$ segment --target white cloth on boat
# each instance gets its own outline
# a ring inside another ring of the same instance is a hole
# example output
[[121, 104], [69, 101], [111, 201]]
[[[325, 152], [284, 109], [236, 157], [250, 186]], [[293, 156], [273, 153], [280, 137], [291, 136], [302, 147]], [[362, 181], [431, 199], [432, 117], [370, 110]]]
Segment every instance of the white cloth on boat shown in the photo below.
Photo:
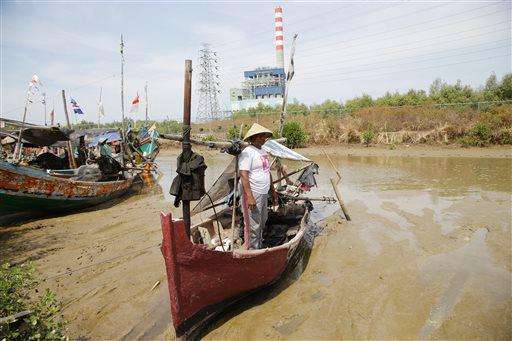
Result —
[[238, 166], [240, 171], [244, 170], [249, 172], [249, 181], [252, 193], [254, 194], [268, 194], [270, 187], [270, 168], [269, 155], [265, 150], [257, 148], [249, 144], [242, 152], [239, 156]]

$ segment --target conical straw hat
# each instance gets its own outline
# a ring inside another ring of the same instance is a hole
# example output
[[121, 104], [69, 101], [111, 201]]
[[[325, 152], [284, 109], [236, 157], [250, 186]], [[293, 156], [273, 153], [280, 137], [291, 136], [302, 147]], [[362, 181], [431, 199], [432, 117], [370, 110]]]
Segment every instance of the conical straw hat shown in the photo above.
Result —
[[244, 141], [246, 141], [251, 137], [260, 134], [267, 134], [271, 136], [273, 135], [272, 131], [262, 126], [257, 123], [254, 123], [246, 134], [244, 138]]

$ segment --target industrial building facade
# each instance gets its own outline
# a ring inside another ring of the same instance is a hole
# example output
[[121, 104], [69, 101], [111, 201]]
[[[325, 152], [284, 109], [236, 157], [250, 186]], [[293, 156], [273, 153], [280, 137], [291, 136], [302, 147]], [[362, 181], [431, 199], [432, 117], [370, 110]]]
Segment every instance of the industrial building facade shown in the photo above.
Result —
[[276, 60], [276, 67], [260, 67], [253, 70], [244, 71], [244, 80], [240, 88], [234, 88], [230, 89], [230, 95], [231, 111], [237, 111], [257, 107], [260, 103], [274, 107], [282, 104], [285, 91], [285, 83], [286, 77], [284, 69], [283, 26], [282, 7], [278, 6], [274, 12], [275, 16], [274, 20], [275, 34]]
[[236, 111], [244, 109], [247, 109], [258, 106], [259, 103], [272, 106], [281, 105], [283, 99], [285, 87], [285, 73], [283, 68], [278, 68], [262, 67], [254, 70], [246, 71], [244, 73], [244, 81], [241, 88], [234, 88], [230, 90], [230, 94], [231, 110]]

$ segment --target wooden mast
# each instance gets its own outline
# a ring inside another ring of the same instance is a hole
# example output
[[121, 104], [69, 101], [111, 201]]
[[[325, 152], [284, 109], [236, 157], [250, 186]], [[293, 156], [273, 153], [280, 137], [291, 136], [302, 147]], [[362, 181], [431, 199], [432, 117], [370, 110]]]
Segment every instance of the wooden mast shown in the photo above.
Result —
[[101, 112], [102, 108], [101, 110], [102, 102], [102, 87], [100, 87], [99, 101], [98, 104], [98, 128], [100, 128], [100, 124]]
[[[191, 91], [192, 69], [192, 60], [185, 60], [184, 90], [183, 114], [182, 149], [183, 160], [189, 160], [192, 152], [190, 139], [191, 127]], [[190, 228], [191, 224], [190, 215], [190, 201], [183, 200], [182, 204], [183, 208], [183, 217], [185, 228], [186, 233], [190, 238]]]
[[147, 81], [144, 88], [145, 90], [145, 120], [147, 124], [148, 118], [148, 86]]
[[[70, 168], [73, 169], [77, 168], [76, 163], [74, 157], [72, 145], [71, 140], [70, 140], [66, 143], [68, 144], [69, 164]], [[62, 95], [64, 110], [65, 115], [68, 129], [72, 129], [71, 125], [68, 112], [66, 98], [65, 94], [65, 90], [62, 90]]]
[[123, 35], [121, 34], [120, 48], [121, 60], [121, 103], [122, 125], [122, 130], [121, 135], [122, 139], [121, 148], [121, 152], [123, 167], [124, 165], [124, 154], [125, 132], [125, 114], [124, 109], [125, 111], [124, 104], [124, 46]]
[[25, 104], [24, 111], [22, 119], [22, 125], [21, 125], [16, 145], [14, 155], [15, 155], [14, 160], [15, 162], [19, 162], [19, 161], [21, 157], [22, 141], [21, 143], [22, 137], [21, 139], [22, 134], [25, 124], [28, 107], [29, 101], [29, 91], [27, 91], [26, 101]]

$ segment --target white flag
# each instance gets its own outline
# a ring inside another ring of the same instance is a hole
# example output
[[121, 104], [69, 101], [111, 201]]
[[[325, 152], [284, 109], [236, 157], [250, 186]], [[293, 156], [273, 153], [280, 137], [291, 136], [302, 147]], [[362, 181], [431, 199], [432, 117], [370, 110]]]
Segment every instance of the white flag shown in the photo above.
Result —
[[102, 101], [101, 100], [98, 104], [98, 112], [100, 117], [105, 117], [104, 107], [103, 106]]
[[41, 90], [43, 90], [43, 85], [38, 76], [34, 74], [28, 85], [28, 88], [29, 102], [34, 103], [32, 102], [40, 101], [44, 103], [45, 99], [45, 97], [44, 99], [45, 93]]

